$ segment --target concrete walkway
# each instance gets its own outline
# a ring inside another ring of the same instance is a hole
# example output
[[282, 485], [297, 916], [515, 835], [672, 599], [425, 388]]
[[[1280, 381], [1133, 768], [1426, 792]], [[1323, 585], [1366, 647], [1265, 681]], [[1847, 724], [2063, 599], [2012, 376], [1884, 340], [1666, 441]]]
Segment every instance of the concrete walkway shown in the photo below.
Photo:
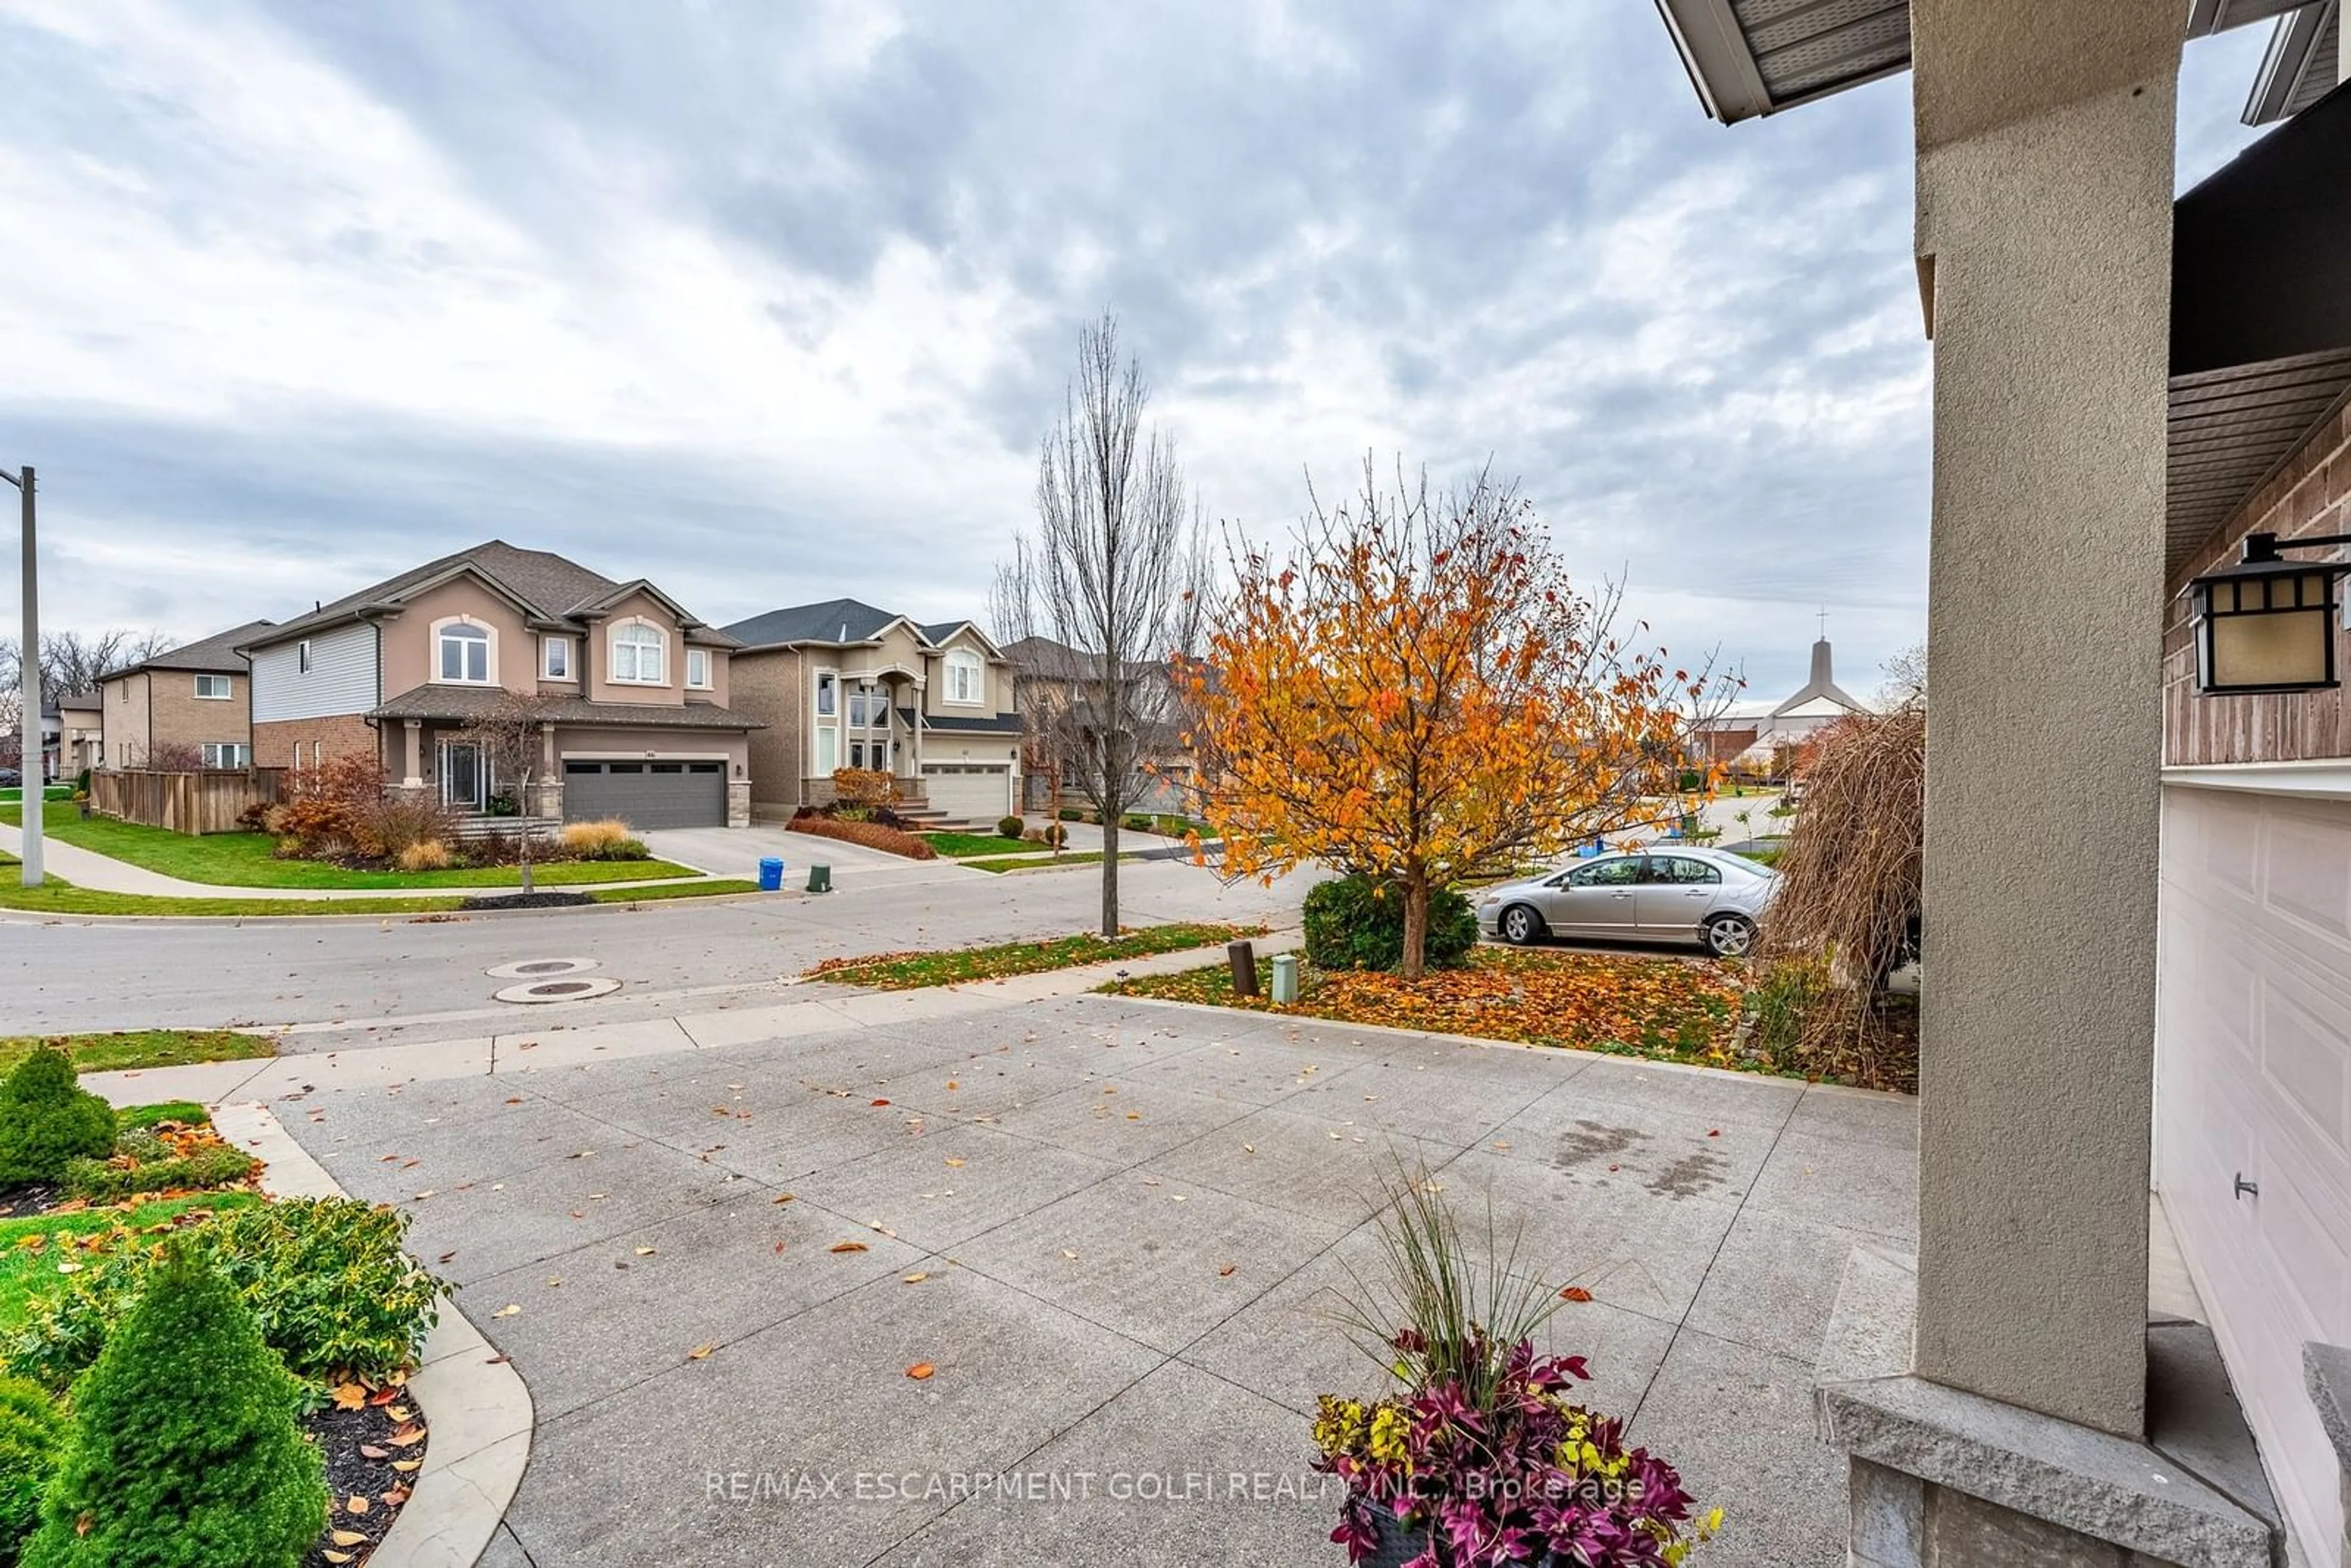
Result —
[[[518, 890], [505, 886], [476, 886], [356, 889], [251, 887], [191, 882], [165, 875], [52, 837], [44, 837], [44, 871], [84, 890], [156, 897], [281, 900], [332, 900], [482, 895]], [[674, 885], [683, 879], [672, 878], [582, 884], [578, 890]], [[21, 856], [22, 829], [0, 823], [0, 852]]]
[[[1353, 1271], [1374, 1268], [1376, 1178], [1392, 1155], [1426, 1164], [1474, 1220], [1489, 1198], [1505, 1225], [1525, 1225], [1524, 1270], [1593, 1295], [1553, 1319], [1551, 1344], [1591, 1357], [1592, 1395], [1730, 1516], [1713, 1563], [1824, 1566], [1844, 1560], [1844, 1464], [1813, 1438], [1810, 1378], [1845, 1260], [1859, 1248], [1898, 1260], [1915, 1231], [1915, 1102], [1761, 1078], [1082, 995], [876, 1021], [780, 1037], [758, 1019], [695, 1051], [602, 1052], [545, 1038], [527, 1070], [413, 1081], [343, 1074], [340, 1088], [256, 1080], [292, 1134], [346, 1188], [412, 1212], [411, 1247], [462, 1283], [468, 1308], [528, 1384], [539, 1417], [528, 1471], [486, 1563], [1110, 1565], [1331, 1562], [1334, 1497], [1304, 1471], [1314, 1396], [1374, 1390], [1380, 1378], [1325, 1316]], [[877, 995], [841, 1007], [908, 1006]]]

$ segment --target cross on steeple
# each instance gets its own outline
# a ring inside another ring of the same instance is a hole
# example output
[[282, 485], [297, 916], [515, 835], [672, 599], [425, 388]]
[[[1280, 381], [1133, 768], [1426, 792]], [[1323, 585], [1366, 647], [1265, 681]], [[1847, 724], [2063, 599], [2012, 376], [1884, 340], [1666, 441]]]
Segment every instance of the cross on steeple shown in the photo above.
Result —
[[1820, 622], [1821, 637], [1825, 640], [1825, 630], [1826, 612], [1824, 604], [1817, 613]]

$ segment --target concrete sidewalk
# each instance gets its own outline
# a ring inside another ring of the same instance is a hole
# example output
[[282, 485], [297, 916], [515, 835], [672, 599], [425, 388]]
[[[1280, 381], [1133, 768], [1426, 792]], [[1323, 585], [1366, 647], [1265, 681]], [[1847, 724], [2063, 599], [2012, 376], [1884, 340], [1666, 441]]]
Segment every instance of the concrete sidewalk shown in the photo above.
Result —
[[[326, 889], [242, 886], [184, 881], [142, 868], [46, 835], [43, 847], [44, 870], [82, 890], [157, 897], [308, 901], [487, 895], [519, 890], [505, 885], [360, 889]], [[674, 878], [601, 883], [544, 891], [579, 891], [674, 885], [688, 879]], [[0, 852], [21, 856], [23, 833], [19, 828], [0, 824]]]
[[[925, 1028], [1019, 1004], [1034, 1004], [1088, 993], [1120, 977], [1176, 973], [1221, 962], [1222, 948], [1206, 947], [966, 984], [884, 991], [813, 982], [790, 982], [775, 988], [793, 998], [766, 1006], [725, 1008], [611, 1022], [592, 1021], [599, 1007], [628, 1000], [622, 993], [591, 1001], [491, 1012], [515, 1019], [517, 1028], [499, 1032], [246, 1061], [86, 1074], [83, 1084], [120, 1105], [188, 1100], [208, 1104], [261, 1100], [352, 1085], [381, 1087], [493, 1074], [514, 1075], [684, 1051], [731, 1050], [755, 1041], [789, 1040], [858, 1028]], [[1299, 947], [1303, 933], [1292, 929], [1253, 939], [1260, 959]]]

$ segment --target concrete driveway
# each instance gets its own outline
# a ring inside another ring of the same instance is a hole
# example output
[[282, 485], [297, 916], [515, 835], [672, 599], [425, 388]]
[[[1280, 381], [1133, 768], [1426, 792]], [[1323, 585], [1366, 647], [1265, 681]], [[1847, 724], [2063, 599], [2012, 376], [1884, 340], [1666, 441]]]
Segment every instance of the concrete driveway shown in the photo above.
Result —
[[810, 863], [830, 864], [836, 887], [844, 888], [873, 882], [915, 883], [987, 877], [989, 873], [965, 870], [950, 860], [917, 861], [845, 841], [790, 831], [778, 826], [756, 826], [744, 829], [709, 828], [647, 831], [642, 837], [656, 858], [676, 862], [718, 876], [756, 878], [760, 859], [777, 856], [787, 862], [787, 886], [804, 886]]
[[1915, 1102], [1774, 1080], [1085, 997], [955, 1019], [536, 1071], [316, 1093], [277, 1107], [292, 1133], [350, 1190], [413, 1212], [412, 1249], [462, 1282], [464, 1304], [529, 1383], [540, 1422], [525, 1481], [486, 1563], [1029, 1565], [1334, 1563], [1332, 1497], [1306, 1474], [1308, 1415], [1322, 1390], [1374, 1391], [1380, 1375], [1322, 1315], [1351, 1270], [1370, 1267], [1376, 1172], [1392, 1155], [1426, 1163], [1474, 1217], [1486, 1200], [1526, 1230], [1525, 1268], [1594, 1295], [1554, 1319], [1553, 1344], [1591, 1357], [1594, 1396], [1730, 1516], [1710, 1563], [1794, 1565], [1844, 1561], [1844, 1461], [1813, 1439], [1809, 1382], [1842, 1272], [1855, 1247], [1900, 1253], [1915, 1237]]

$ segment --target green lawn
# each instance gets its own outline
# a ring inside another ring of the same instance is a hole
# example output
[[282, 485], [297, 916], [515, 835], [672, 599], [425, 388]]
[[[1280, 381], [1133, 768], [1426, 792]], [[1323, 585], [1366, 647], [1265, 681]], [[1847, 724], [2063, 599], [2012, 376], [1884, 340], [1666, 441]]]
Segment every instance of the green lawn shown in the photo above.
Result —
[[[44, 799], [50, 800], [69, 800], [74, 787], [68, 784], [50, 784], [44, 788]], [[21, 803], [22, 789], [18, 787], [0, 788], [0, 802]]]
[[1033, 973], [1214, 946], [1265, 934], [1267, 927], [1206, 923], [1176, 923], [1126, 932], [1114, 940], [1090, 934], [1045, 940], [946, 950], [899, 952], [827, 959], [807, 971], [804, 977], [884, 989], [915, 988]]
[[1046, 852], [1050, 847], [1040, 843], [1033, 844], [1019, 839], [1007, 839], [992, 834], [979, 834], [954, 831], [937, 831], [921, 835], [938, 854], [951, 858]]
[[637, 888], [605, 888], [590, 890], [589, 896], [600, 903], [629, 903], [735, 895], [761, 892], [757, 881], [736, 879], [702, 879], [695, 881]]
[[[258, 1194], [225, 1191], [60, 1214], [0, 1220], [0, 1328], [13, 1329], [19, 1322], [27, 1299], [38, 1281], [57, 1271], [57, 1237], [61, 1234], [78, 1237], [103, 1233], [122, 1223], [139, 1230], [157, 1226], [194, 1208], [218, 1213], [255, 1206], [264, 1201]], [[49, 1238], [46, 1244], [35, 1244], [26, 1239], [37, 1236]]]
[[0, 1038], [0, 1074], [11, 1070], [37, 1046], [47, 1045], [65, 1051], [80, 1071], [94, 1071], [159, 1068], [197, 1062], [268, 1058], [276, 1054], [274, 1042], [266, 1037], [237, 1031], [160, 1029], [120, 1032]]
[[[994, 873], [1026, 869], [1067, 867], [1099, 863], [1103, 855], [1097, 851], [1066, 852], [1057, 857], [1040, 854], [1022, 857], [962, 860], [959, 864]], [[1123, 853], [1120, 857], [1122, 863], [1142, 859], [1139, 854]]]
[[[267, 834], [241, 832], [197, 836], [95, 816], [84, 820], [69, 802], [51, 802], [45, 810], [44, 830], [53, 839], [181, 880], [220, 886], [305, 889], [406, 889], [507, 887], [519, 883], [519, 872], [514, 867], [468, 868], [423, 873], [352, 871], [320, 862], [277, 858], [274, 840]], [[536, 883], [551, 888], [625, 881], [694, 878], [701, 873], [669, 862], [556, 862], [533, 867]], [[0, 809], [0, 822], [18, 826], [21, 809]]]

